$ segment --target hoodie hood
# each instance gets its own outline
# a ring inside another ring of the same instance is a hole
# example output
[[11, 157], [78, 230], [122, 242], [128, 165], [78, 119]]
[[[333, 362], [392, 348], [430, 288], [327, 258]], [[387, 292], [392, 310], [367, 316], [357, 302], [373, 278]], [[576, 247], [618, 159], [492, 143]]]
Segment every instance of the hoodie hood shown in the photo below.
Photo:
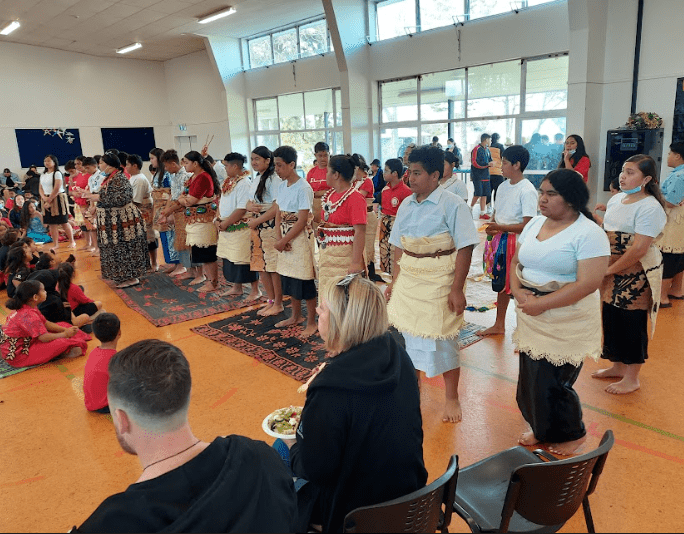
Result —
[[370, 394], [386, 393], [395, 390], [399, 383], [402, 367], [402, 358], [408, 358], [406, 351], [389, 331], [384, 334], [365, 343], [357, 346], [330, 359], [327, 365], [314, 380], [307, 391], [311, 392], [317, 388], [332, 388]]

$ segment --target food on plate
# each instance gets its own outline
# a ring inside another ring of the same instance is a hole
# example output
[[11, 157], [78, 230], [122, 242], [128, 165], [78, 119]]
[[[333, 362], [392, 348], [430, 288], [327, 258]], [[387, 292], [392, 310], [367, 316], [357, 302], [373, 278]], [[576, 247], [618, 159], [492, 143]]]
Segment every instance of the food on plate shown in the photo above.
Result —
[[299, 406], [291, 406], [275, 410], [268, 418], [268, 427], [273, 432], [284, 435], [294, 435], [300, 420], [301, 414], [303, 407]]

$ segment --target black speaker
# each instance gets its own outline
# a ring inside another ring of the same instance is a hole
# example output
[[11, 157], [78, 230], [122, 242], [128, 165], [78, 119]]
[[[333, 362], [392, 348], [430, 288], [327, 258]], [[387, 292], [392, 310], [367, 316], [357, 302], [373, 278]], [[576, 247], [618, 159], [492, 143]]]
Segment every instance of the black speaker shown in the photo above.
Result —
[[655, 129], [625, 130], [607, 130], [607, 140], [604, 182], [604, 191], [609, 191], [609, 186], [612, 180], [619, 177], [624, 163], [629, 157], [639, 154], [649, 155], [656, 161], [657, 175], [659, 177], [662, 158], [664, 129]]

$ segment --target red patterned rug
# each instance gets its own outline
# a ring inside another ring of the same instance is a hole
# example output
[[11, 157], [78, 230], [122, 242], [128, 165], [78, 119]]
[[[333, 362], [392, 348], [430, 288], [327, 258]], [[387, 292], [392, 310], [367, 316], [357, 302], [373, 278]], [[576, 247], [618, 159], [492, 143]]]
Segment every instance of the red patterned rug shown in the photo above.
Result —
[[[326, 359], [327, 353], [322, 340], [317, 334], [305, 341], [297, 337], [303, 329], [301, 325], [281, 329], [275, 328], [275, 324], [285, 318], [284, 314], [274, 317], [259, 317], [256, 310], [251, 310], [228, 318], [192, 328], [193, 332], [252, 357], [300, 382], [306, 382], [317, 365]], [[486, 327], [466, 322], [459, 337], [459, 348], [464, 348], [482, 339], [477, 333]], [[400, 333], [392, 328], [392, 333], [404, 347], [404, 341]]]
[[204, 293], [198, 292], [195, 288], [201, 286], [189, 286], [190, 280], [180, 280], [162, 273], [153, 273], [142, 279], [140, 285], [118, 290], [113, 282], [105, 280], [112, 290], [132, 309], [140, 314], [157, 327], [184, 322], [254, 305], [244, 301], [249, 292], [249, 284], [244, 285], [245, 290], [242, 296], [236, 297], [220, 297], [216, 294], [226, 289], [222, 287], [216, 292]]

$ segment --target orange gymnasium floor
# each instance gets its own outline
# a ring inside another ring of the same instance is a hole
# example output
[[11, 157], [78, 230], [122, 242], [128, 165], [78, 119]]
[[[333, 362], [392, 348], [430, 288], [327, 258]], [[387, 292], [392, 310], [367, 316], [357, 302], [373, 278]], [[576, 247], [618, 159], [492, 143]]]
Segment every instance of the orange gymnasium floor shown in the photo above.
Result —
[[[0, 531], [32, 532], [43, 531], [64, 531], [83, 521], [106, 496], [123, 490], [141, 474], [137, 459], [120, 451], [109, 417], [87, 412], [77, 393], [86, 360], [85, 356], [72, 360], [62, 360], [0, 380], [0, 441], [4, 455], [0, 480]], [[674, 301], [673, 308], [660, 312], [657, 333], [651, 345], [651, 358], [643, 369], [642, 389], [633, 395], [618, 397], [603, 392], [606, 383], [589, 378], [599, 364], [588, 361], [576, 386], [585, 407], [584, 416], [589, 434], [586, 450], [595, 446], [606, 429], [615, 431], [616, 443], [591, 504], [598, 531], [628, 532], [641, 531], [682, 531], [682, 496], [684, 492], [684, 433], [681, 334], [684, 323], [684, 302]], [[117, 314], [122, 320], [123, 335], [120, 347], [145, 338], [158, 338], [174, 343], [184, 351], [191, 363], [193, 382], [190, 421], [197, 436], [210, 442], [216, 435], [241, 434], [257, 439], [268, 439], [261, 431], [262, 418], [276, 408], [305, 401], [296, 391], [299, 383], [243, 354], [228, 349], [192, 333], [189, 328], [227, 316], [231, 313], [157, 329], [129, 308], [99, 279], [99, 261], [78, 253], [78, 281], [92, 298], [104, 301], [106, 310]], [[464, 421], [456, 425], [443, 424], [440, 419], [444, 392], [442, 379], [427, 380], [422, 391], [425, 460], [431, 481], [445, 470], [449, 455], [458, 453], [462, 467], [514, 445], [525, 425], [516, 405], [517, 357], [510, 342], [510, 324], [507, 336], [483, 340], [463, 350], [461, 387]], [[468, 314], [468, 320], [485, 325], [493, 324], [495, 311]], [[563, 532], [586, 532], [581, 511], [564, 527]], [[466, 524], [454, 515], [451, 532], [468, 532]], [[509, 324], [515, 320], [509, 311]], [[60, 256], [68, 254], [61, 247]]]

